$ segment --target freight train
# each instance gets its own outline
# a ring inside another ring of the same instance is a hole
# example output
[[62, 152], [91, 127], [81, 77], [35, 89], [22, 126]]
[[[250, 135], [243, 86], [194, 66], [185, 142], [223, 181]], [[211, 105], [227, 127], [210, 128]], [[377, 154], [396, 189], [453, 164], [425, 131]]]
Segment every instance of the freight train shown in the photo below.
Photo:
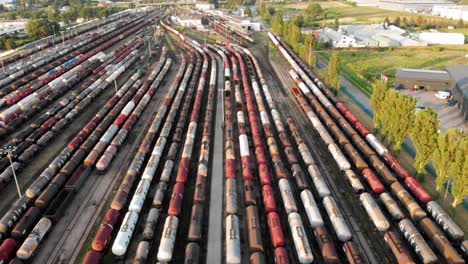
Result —
[[[328, 113], [334, 118], [366, 159], [377, 172], [385, 185], [406, 209], [414, 223], [418, 223], [431, 242], [445, 260], [450, 263], [465, 263], [437, 226], [432, 224], [432, 220], [426, 218], [427, 214], [423, 209], [431, 198], [418, 182], [407, 173], [390, 153], [350, 111], [341, 102], [337, 101], [333, 94], [317, 79], [291, 50], [287, 45], [279, 41], [277, 37], [269, 32], [269, 37], [294, 69], [290, 72], [300, 89], [293, 88], [292, 91], [301, 104], [308, 105], [308, 100], [332, 133], [342, 146], [347, 144], [352, 145], [341, 132], [330, 127], [337, 126]], [[426, 246], [425, 239], [412, 239], [418, 236], [422, 238], [412, 223], [407, 219], [402, 219], [399, 225], [402, 233], [415, 249], [417, 254], [423, 262], [434, 263], [439, 260], [430, 247]], [[454, 242], [463, 238], [463, 233], [453, 221], [448, 225], [441, 225], [448, 235], [452, 232], [456, 234]], [[389, 195], [384, 195], [385, 207], [389, 208], [390, 214], [397, 219], [401, 219], [400, 211], [396, 209], [396, 204], [389, 199]], [[379, 179], [375, 177], [370, 178], [362, 175], [376, 195], [384, 191], [386, 187], [377, 189], [372, 187], [378, 184]], [[309, 118], [316, 128], [319, 121], [309, 105], [308, 111]], [[353, 162], [356, 168], [361, 168], [356, 155], [358, 153], [347, 151], [348, 155]], [[395, 256], [400, 263], [407, 260], [410, 256], [406, 254], [407, 250]], [[328, 144], [332, 144], [329, 137], [317, 129], [323, 140]], [[395, 240], [395, 233], [392, 233], [392, 239], [386, 239], [387, 244]], [[399, 179], [393, 176], [387, 165], [397, 174]], [[409, 192], [397, 181], [402, 180]], [[378, 155], [382, 157], [386, 164], [380, 161]], [[368, 143], [363, 142], [361, 136], [365, 138]], [[394, 245], [388, 244], [393, 251]], [[362, 170], [370, 171], [369, 167]], [[447, 217], [442, 222], [448, 222]], [[416, 197], [416, 201], [412, 196]], [[426, 250], [418, 250], [422, 248]]]

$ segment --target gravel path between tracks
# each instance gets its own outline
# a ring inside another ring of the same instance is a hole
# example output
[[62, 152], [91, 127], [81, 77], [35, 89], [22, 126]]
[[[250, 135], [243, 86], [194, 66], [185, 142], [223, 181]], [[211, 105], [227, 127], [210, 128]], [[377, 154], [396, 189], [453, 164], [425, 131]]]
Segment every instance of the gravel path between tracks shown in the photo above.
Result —
[[206, 263], [222, 263], [223, 243], [223, 206], [224, 168], [223, 170], [224, 152], [223, 119], [224, 118], [223, 109], [223, 99], [222, 101], [224, 86], [224, 65], [221, 58], [217, 55], [216, 58], [218, 65], [218, 72], [217, 83], [218, 93], [216, 103], [216, 109], [214, 127], [213, 160], [211, 164], [211, 177], [209, 217], [209, 222], [207, 250]]

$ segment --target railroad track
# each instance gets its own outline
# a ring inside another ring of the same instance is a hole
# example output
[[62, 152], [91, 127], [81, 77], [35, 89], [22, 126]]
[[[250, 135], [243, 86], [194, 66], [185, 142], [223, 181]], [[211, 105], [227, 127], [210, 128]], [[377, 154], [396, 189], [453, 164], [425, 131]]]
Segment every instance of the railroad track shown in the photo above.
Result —
[[[382, 263], [381, 256], [388, 256], [389, 252], [385, 251], [382, 243], [377, 243], [371, 238], [377, 238], [372, 230], [370, 235], [362, 231], [363, 228], [355, 218], [356, 213], [363, 215], [365, 214], [360, 206], [355, 203], [351, 203], [349, 198], [354, 199], [356, 198], [345, 194], [353, 193], [347, 184], [342, 181], [343, 177], [335, 177], [342, 174], [339, 170], [335, 170], [331, 171], [330, 168], [335, 164], [330, 164], [329, 162], [325, 162], [324, 157], [328, 157], [327, 161], [332, 159], [324, 148], [312, 148], [314, 159], [318, 161], [320, 171], [326, 176], [326, 180], [332, 189], [332, 195], [340, 206], [340, 208], [345, 214], [347, 222], [352, 227], [353, 235], [359, 239], [357, 241], [367, 263]], [[283, 109], [289, 111], [293, 110], [294, 114], [289, 117], [294, 117], [297, 122], [298, 120], [302, 131], [313, 131], [313, 128], [297, 104], [294, 104], [294, 99], [291, 94], [288, 87], [292, 87], [295, 85], [289, 76], [285, 76], [283, 71], [279, 70], [277, 64], [276, 66], [273, 61], [272, 66], [277, 75], [280, 76], [282, 92], [277, 98], [287, 98], [279, 101], [283, 102]], [[315, 146], [321, 145], [314, 143], [321, 140], [318, 134], [313, 133], [304, 133], [305, 138], [307, 138], [310, 145]], [[383, 250], [382, 254], [375, 253]]]
[[[87, 264], [94, 264], [106, 261], [121, 263], [174, 262], [202, 262], [215, 258], [216, 262], [241, 263], [334, 263], [342, 262], [361, 263], [390, 263], [395, 252], [384, 245], [392, 231], [382, 230], [356, 193], [374, 190], [373, 186], [357, 187], [346, 183], [344, 174], [352, 170], [339, 158], [348, 158], [343, 153], [330, 150], [330, 142], [343, 142], [346, 138], [333, 129], [320, 105], [325, 99], [307, 94], [299, 78], [286, 71], [283, 66], [268, 61], [268, 47], [257, 46], [250, 50], [234, 45], [209, 45], [205, 48], [165, 23], [161, 26], [170, 33], [165, 36], [169, 52], [164, 50], [156, 67], [141, 80], [127, 72], [120, 78], [128, 80], [121, 89], [72, 140], [62, 152], [48, 166], [56, 167], [52, 182], [41, 187], [32, 200], [24, 199], [25, 205], [15, 205], [0, 222], [4, 235], [9, 233], [18, 220], [12, 217], [21, 217], [20, 228], [29, 219], [33, 219], [29, 230], [39, 221], [24, 245], [36, 245], [42, 241], [30, 263], [76, 263], [82, 260]], [[166, 74], [171, 61], [167, 56], [183, 54], [179, 68], [172, 66], [169, 76], [176, 76], [169, 86]], [[43, 209], [47, 217], [30, 216], [32, 208], [22, 217], [35, 198], [34, 208]], [[431, 221], [426, 217], [421, 226], [427, 232], [431, 232]], [[17, 255], [28, 260], [28, 251], [23, 244]], [[78, 178], [87, 179], [82, 187], [67, 180]], [[104, 171], [112, 158], [116, 158], [103, 176], [95, 176], [100, 171]], [[408, 230], [412, 225], [409, 220], [398, 224]], [[74, 198], [64, 186], [73, 186], [72, 192], [79, 190]], [[148, 105], [142, 103], [143, 93], [151, 98]], [[47, 238], [42, 237], [51, 229], [49, 217], [55, 225]], [[291, 88], [298, 84], [306, 96]], [[397, 258], [401, 264], [403, 255], [414, 256], [403, 251]], [[152, 59], [147, 56], [139, 64], [146, 65]], [[327, 123], [324, 132], [319, 130], [317, 123], [324, 127], [321, 122]], [[0, 240], [2, 248], [13, 239]], [[68, 178], [61, 186], [58, 179]], [[138, 54], [146, 54], [147, 45]], [[119, 136], [124, 129], [129, 135]], [[338, 105], [340, 111], [346, 113], [345, 108]], [[331, 115], [339, 120], [337, 111]], [[15, 230], [12, 236], [21, 237]], [[321, 114], [314, 119], [314, 111]], [[28, 189], [29, 197], [35, 189]], [[118, 154], [111, 152], [116, 147]]]
[[[92, 230], [96, 225], [97, 220], [102, 216], [102, 210], [106, 204], [111, 194], [115, 193], [117, 183], [119, 183], [124, 175], [121, 172], [131, 163], [131, 158], [136, 152], [138, 146], [133, 142], [140, 142], [145, 134], [141, 131], [146, 131], [150, 124], [147, 122], [156, 112], [161, 103], [163, 97], [159, 96], [166, 94], [168, 87], [164, 82], [156, 94], [156, 98], [151, 101], [153, 105], [152, 109], [148, 108], [143, 114], [141, 119], [137, 124], [137, 129], [132, 134], [138, 135], [132, 138], [120, 152], [126, 155], [119, 155], [113, 165], [105, 175], [97, 176], [93, 170], [88, 178], [94, 178], [94, 180], [88, 179], [87, 185], [82, 188], [88, 191], [85, 199], [79, 201], [81, 205], [78, 209], [72, 221], [67, 221], [64, 234], [57, 226], [54, 230], [55, 233], [63, 234], [58, 242], [55, 244], [53, 254], [49, 255], [44, 251], [39, 252], [43, 255], [46, 255], [48, 259], [47, 263], [65, 263], [61, 260], [66, 253], [71, 257], [65, 257], [66, 263], [75, 263], [79, 258], [79, 254], [82, 250], [81, 248], [84, 244]], [[72, 230], [74, 235], [79, 234], [80, 236], [77, 244], [76, 237], [73, 237]], [[38, 263], [45, 263], [38, 257]], [[75, 224], [80, 222], [85, 223], [78, 226]], [[61, 223], [65, 223], [66, 219], [62, 219]], [[149, 62], [149, 57], [145, 59]], [[94, 211], [92, 214], [88, 211]], [[146, 65], [146, 61], [142, 64]], [[118, 177], [113, 176], [118, 174]]]
[[[386, 194], [388, 198], [383, 198], [384, 193], [379, 198], [388, 211], [387, 217], [383, 214], [378, 205], [369, 193], [361, 193], [360, 199], [374, 225], [381, 233], [398, 262], [404, 263], [413, 261], [411, 254], [397, 233], [389, 229], [390, 224], [386, 218], [400, 222], [397, 227], [415, 250], [418, 256], [423, 262], [432, 263], [443, 259], [450, 263], [463, 263], [462, 259], [442, 232], [433, 221], [429, 219], [421, 207], [427, 207], [428, 212], [436, 219], [444, 213], [421, 186], [418, 181], [411, 176], [391, 154], [375, 137], [341, 102], [337, 101], [333, 94], [327, 89], [283, 41], [280, 45], [277, 39], [269, 32], [269, 36], [294, 69], [290, 74], [300, 88], [292, 88], [294, 95], [320, 135], [323, 141], [329, 144], [329, 150], [336, 160], [342, 170], [347, 172], [351, 166], [343, 155], [340, 162], [338, 155], [339, 148], [331, 142], [333, 141], [320, 122], [326, 123], [327, 129], [334, 136], [357, 169], [362, 169], [362, 174], [370, 186], [373, 194], [381, 194], [385, 189], [380, 180], [388, 187], [390, 192]], [[464, 234], [455, 223], [447, 218], [438, 222], [457, 247]], [[334, 120], [338, 120], [339, 125], [364, 156], [369, 164], [367, 164], [353, 147], [343, 133], [334, 129]], [[403, 219], [405, 216], [394, 201], [389, 205], [388, 200], [392, 201], [392, 194], [409, 213], [409, 219]], [[390, 168], [407, 187], [408, 192], [390, 172]], [[424, 239], [412, 222], [418, 225], [428, 237]], [[436, 256], [428, 244], [432, 245], [440, 253], [440, 257]], [[316, 117], [310, 105], [316, 110], [322, 121]], [[380, 178], [377, 178], [370, 168], [374, 169]], [[333, 147], [338, 150], [333, 153]], [[414, 195], [416, 200], [412, 197], [410, 193]], [[380, 160], [381, 157], [385, 163]], [[361, 137], [365, 138], [365, 142]]]

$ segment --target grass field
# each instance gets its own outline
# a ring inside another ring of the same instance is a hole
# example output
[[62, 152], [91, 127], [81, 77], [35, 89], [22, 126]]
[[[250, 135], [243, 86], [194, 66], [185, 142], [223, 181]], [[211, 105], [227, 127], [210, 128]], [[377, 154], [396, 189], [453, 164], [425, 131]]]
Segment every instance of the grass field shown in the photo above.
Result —
[[[390, 49], [348, 49], [340, 50], [341, 64], [367, 79], [371, 79], [376, 76], [380, 76], [380, 74], [384, 74], [388, 76], [392, 79], [394, 76], [396, 68], [402, 67], [409, 68], [442, 69], [449, 65], [468, 64], [468, 45], [442, 45], [433, 47], [409, 47]], [[438, 47], [442, 50], [437, 51]]]
[[416, 14], [408, 12], [389, 10], [372, 7], [363, 7], [353, 6], [347, 2], [335, 1], [328, 1], [320, 2], [308, 1], [306, 2], [285, 4], [285, 3], [272, 4], [276, 9], [282, 11], [286, 14], [293, 15], [297, 15], [297, 10], [305, 10], [310, 3], [318, 3], [326, 12], [329, 19], [325, 20], [325, 24], [333, 23], [335, 16], [339, 18], [341, 24], [346, 23], [358, 24], [375, 23], [380, 23], [384, 21], [387, 16], [391, 21], [397, 17], [415, 18], [419, 16], [423, 16], [435, 21], [452, 21], [446, 18], [435, 17], [431, 16], [425, 16], [420, 14]]
[[[315, 3], [319, 3], [322, 8], [348, 7], [350, 6], [349, 4], [337, 1], [327, 1], [325, 2], [317, 2]], [[292, 3], [284, 4], [282, 7], [285, 9], [297, 9], [302, 10], [306, 9], [309, 4], [313, 2], [301, 2], [299, 3]]]

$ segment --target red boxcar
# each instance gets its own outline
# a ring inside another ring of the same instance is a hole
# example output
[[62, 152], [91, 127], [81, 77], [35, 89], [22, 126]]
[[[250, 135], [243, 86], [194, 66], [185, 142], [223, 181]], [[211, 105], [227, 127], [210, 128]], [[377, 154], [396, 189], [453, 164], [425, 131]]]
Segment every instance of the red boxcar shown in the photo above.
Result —
[[263, 148], [258, 147], [256, 148], [255, 149], [255, 155], [257, 163], [258, 164], [266, 164], [266, 160], [265, 155]]
[[365, 179], [373, 191], [374, 193], [378, 194], [382, 193], [385, 189], [385, 188], [381, 182], [377, 177], [374, 172], [370, 169], [369, 168], [365, 168], [361, 173], [361, 174]]
[[253, 135], [252, 137], [254, 145], [254, 147], [260, 147], [264, 148], [263, 147], [262, 139], [260, 135]]
[[264, 185], [262, 188], [262, 194], [265, 211], [268, 213], [272, 212], [276, 212], [277, 210], [276, 204], [272, 187], [269, 185]]
[[409, 177], [411, 177], [411, 176], [407, 170], [399, 163], [394, 163], [392, 167], [391, 165], [391, 168], [397, 175], [400, 179], [404, 180]]
[[344, 114], [350, 110], [341, 102], [337, 102], [336, 105], [337, 109], [343, 114]]
[[365, 137], [370, 134], [371, 134], [371, 131], [366, 128], [368, 127], [366, 127], [359, 121], [357, 121], [354, 125], [354, 126], [358, 132], [359, 132], [361, 136]]
[[41, 125], [41, 129], [42, 128], [46, 130], [48, 130], [53, 126], [54, 126], [57, 121], [56, 118], [52, 117], [50, 118], [46, 121], [46, 122]]
[[389, 152], [385, 152], [383, 156], [383, 158], [385, 162], [386, 165], [391, 168], [395, 163], [398, 163], [398, 160]]
[[14, 239], [10, 238], [7, 238], [0, 246], [0, 263], [6, 263], [14, 251], [17, 245], [17, 243]]
[[265, 164], [260, 164], [258, 168], [260, 181], [262, 185], [270, 185], [271, 183], [270, 176], [267, 165]]
[[283, 247], [285, 244], [284, 235], [282, 231], [282, 228], [279, 216], [276, 212], [271, 212], [269, 213], [268, 214], [268, 224], [270, 232], [271, 240], [274, 248]]
[[120, 215], [120, 211], [113, 209], [109, 209], [104, 218], [102, 221], [102, 224], [105, 225], [109, 225], [114, 226], [118, 219]]
[[345, 114], [345, 116], [353, 126], [359, 121], [354, 115], [351, 111], [347, 111]]
[[277, 247], [274, 252], [275, 256], [275, 263], [278, 264], [289, 264], [289, 262], [286, 250], [282, 247]]
[[173, 216], [177, 216], [180, 214], [184, 191], [184, 184], [182, 183], [176, 183], [173, 190], [169, 205], [168, 214], [168, 215]]
[[182, 158], [179, 165], [179, 169], [177, 174], [176, 181], [178, 183], [185, 183], [187, 180], [188, 170], [190, 163], [190, 162], [189, 158]]
[[249, 156], [243, 156], [245, 157], [241, 157], [242, 163], [242, 174], [243, 180], [245, 180], [252, 181], [253, 179], [252, 173], [250, 167], [250, 160]]
[[99, 264], [102, 257], [102, 253], [94, 251], [88, 251], [82, 263], [83, 264]]
[[126, 120], [127, 116], [123, 114], [120, 114], [116, 119], [113, 124], [118, 125], [116, 126], [121, 127], [125, 120]]
[[236, 161], [233, 159], [227, 159], [226, 162], [225, 167], [226, 165], [225, 171], [226, 169], [226, 178], [231, 178], [235, 179], [236, 177], [235, 171]]
[[411, 192], [421, 203], [425, 204], [430, 201], [432, 200], [431, 196], [421, 185], [418, 180], [412, 177], [408, 177], [405, 179], [405, 183], [408, 188], [409, 188]]
[[99, 252], [104, 250], [112, 235], [113, 227], [110, 225], [101, 225], [98, 230], [92, 243], [92, 249]]

